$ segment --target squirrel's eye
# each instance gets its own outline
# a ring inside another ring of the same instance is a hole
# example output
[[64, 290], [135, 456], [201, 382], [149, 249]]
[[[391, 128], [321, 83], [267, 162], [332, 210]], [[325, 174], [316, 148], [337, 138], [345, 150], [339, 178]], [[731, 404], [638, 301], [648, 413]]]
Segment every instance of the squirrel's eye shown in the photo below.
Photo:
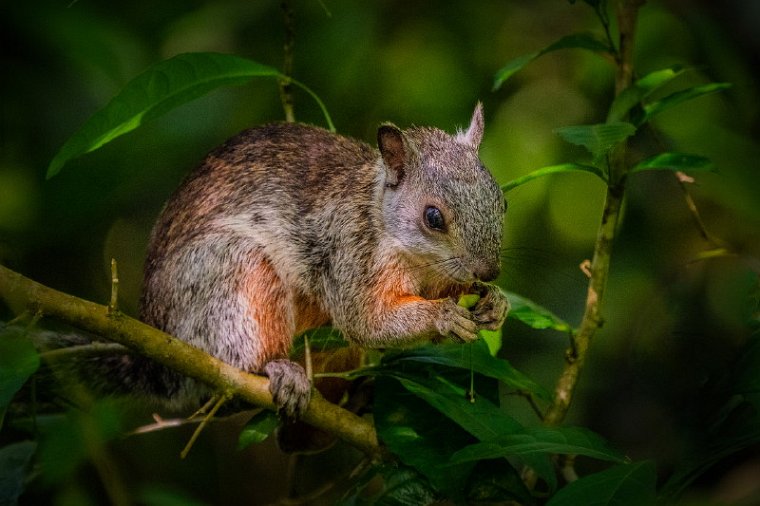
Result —
[[427, 206], [424, 212], [424, 217], [426, 225], [431, 229], [439, 231], [443, 231], [445, 227], [445, 224], [443, 216], [440, 210], [433, 206]]

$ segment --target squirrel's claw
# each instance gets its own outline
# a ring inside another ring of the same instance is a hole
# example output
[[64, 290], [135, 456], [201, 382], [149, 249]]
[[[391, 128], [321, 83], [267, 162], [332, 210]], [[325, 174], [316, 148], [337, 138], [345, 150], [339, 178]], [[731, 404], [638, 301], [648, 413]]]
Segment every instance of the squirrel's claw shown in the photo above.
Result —
[[510, 308], [509, 302], [505, 295], [497, 286], [479, 283], [477, 287], [481, 296], [475, 306], [470, 310], [480, 329], [493, 330], [499, 329], [503, 324], [506, 318]]
[[275, 403], [278, 407], [278, 411], [290, 419], [298, 418], [308, 407], [311, 395], [311, 384], [302, 366], [287, 359], [279, 359], [268, 362], [264, 367], [263, 373], [270, 379], [269, 389]]

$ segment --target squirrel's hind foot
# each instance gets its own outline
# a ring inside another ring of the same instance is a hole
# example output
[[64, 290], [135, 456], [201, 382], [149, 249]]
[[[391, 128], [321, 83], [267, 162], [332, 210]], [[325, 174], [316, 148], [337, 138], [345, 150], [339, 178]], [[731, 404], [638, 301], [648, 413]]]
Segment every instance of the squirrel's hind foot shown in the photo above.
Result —
[[291, 419], [298, 418], [308, 407], [311, 395], [311, 384], [303, 367], [296, 363], [286, 359], [279, 359], [268, 362], [264, 367], [263, 371], [270, 381], [269, 389], [279, 412]]

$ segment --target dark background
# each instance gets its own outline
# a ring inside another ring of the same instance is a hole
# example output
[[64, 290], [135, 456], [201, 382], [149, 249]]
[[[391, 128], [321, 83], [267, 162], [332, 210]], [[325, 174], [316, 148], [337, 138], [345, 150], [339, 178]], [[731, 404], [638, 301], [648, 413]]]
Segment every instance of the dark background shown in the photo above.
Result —
[[[646, 173], [631, 179], [621, 230], [613, 252], [611, 277], [603, 310], [606, 323], [597, 336], [568, 421], [598, 430], [634, 459], [655, 458], [663, 476], [683, 457], [688, 434], [700, 431], [700, 416], [707, 410], [704, 387], [728, 371], [750, 335], [760, 263], [759, 81], [760, 3], [693, 1], [648, 2], [641, 11], [635, 57], [639, 75], [679, 62], [692, 68], [673, 87], [728, 80], [734, 88], [672, 109], [656, 119], [657, 134], [644, 135], [633, 143], [633, 157], [665, 149], [709, 156], [719, 169], [688, 185], [708, 230], [725, 243], [727, 254], [699, 260], [711, 247], [700, 235], [672, 172]], [[234, 53], [279, 68], [282, 64], [283, 25], [279, 2], [207, 1], [39, 2], [5, 2], [0, 9], [3, 77], [0, 81], [0, 261], [37, 281], [103, 304], [108, 299], [110, 258], [118, 259], [123, 310], [135, 315], [147, 234], [162, 204], [184, 175], [208, 151], [244, 127], [283, 119], [277, 85], [267, 80], [214, 92], [136, 130], [98, 151], [70, 162], [56, 178], [45, 180], [46, 167], [64, 141], [127, 82], [152, 63], [189, 50]], [[476, 100], [484, 101], [487, 127], [480, 155], [501, 184], [539, 167], [583, 158], [583, 152], [564, 143], [552, 130], [562, 126], [603, 121], [613, 92], [613, 66], [587, 51], [561, 51], [537, 60], [496, 92], [490, 91], [494, 73], [511, 58], [542, 48], [568, 32], [602, 31], [589, 7], [558, 0], [451, 2], [295, 1], [295, 77], [316, 91], [328, 107], [339, 132], [373, 143], [379, 123], [434, 125], [450, 131], [467, 124]], [[605, 187], [588, 174], [539, 179], [509, 193], [504, 270], [498, 284], [544, 305], [574, 325], [580, 321], [587, 281], [577, 266], [591, 255]], [[203, 500], [223, 502], [231, 490], [267, 501], [261, 482], [276, 488], [287, 461], [261, 449], [228, 455], [236, 439], [235, 429], [211, 431], [194, 460], [178, 464], [174, 458], [187, 433], [134, 437], [119, 450], [125, 474], [137, 483], [156, 481], [171, 484]], [[502, 355], [549, 388], [561, 369], [567, 338], [561, 333], [530, 331], [518, 323], [507, 322]], [[709, 497], [729, 497], [731, 473], [749, 469], [760, 477], [760, 460], [747, 451], [699, 483]], [[320, 111], [309, 97], [296, 89], [296, 116], [301, 121], [323, 125]], [[531, 417], [523, 402], [507, 398], [504, 405], [527, 421]]]

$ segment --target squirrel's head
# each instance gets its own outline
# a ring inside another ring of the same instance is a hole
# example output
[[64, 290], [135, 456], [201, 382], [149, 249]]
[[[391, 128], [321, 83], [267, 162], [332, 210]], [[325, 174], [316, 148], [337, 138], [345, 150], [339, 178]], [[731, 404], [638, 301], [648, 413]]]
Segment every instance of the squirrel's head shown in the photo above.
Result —
[[378, 131], [378, 144], [384, 168], [385, 181], [383, 199], [383, 212], [386, 230], [404, 250], [429, 269], [430, 273], [461, 283], [493, 280], [499, 275], [503, 218], [506, 204], [500, 188], [478, 157], [478, 150], [483, 133], [483, 116], [482, 105], [478, 103], [467, 131], [451, 135], [434, 128], [411, 128], [403, 131], [390, 124], [382, 125]]

